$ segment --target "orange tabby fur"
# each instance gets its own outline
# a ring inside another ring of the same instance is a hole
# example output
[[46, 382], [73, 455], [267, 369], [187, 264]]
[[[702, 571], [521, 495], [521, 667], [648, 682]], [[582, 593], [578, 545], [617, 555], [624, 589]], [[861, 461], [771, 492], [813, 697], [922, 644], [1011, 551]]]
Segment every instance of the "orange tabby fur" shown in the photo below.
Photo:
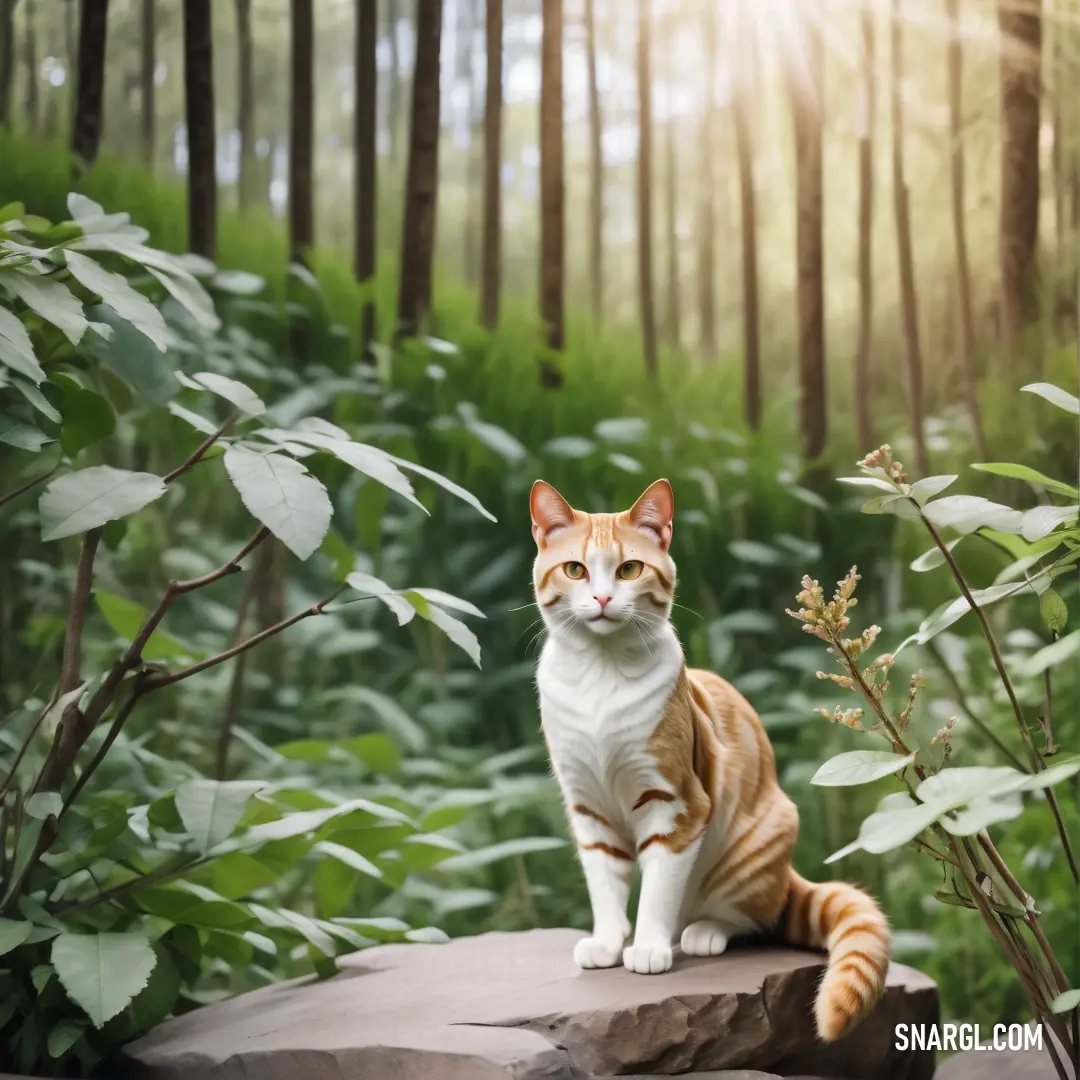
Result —
[[[692, 870], [679, 863], [688, 883], [673, 934], [683, 933], [684, 951], [702, 936], [686, 933], [705, 927], [702, 955], [723, 951], [728, 935], [721, 926], [774, 932], [792, 944], [828, 950], [828, 962], [814, 1007], [820, 1038], [830, 1042], [850, 1030], [873, 1008], [883, 992], [891, 942], [887, 922], [872, 897], [845, 882], [809, 883], [790, 865], [798, 829], [798, 810], [778, 785], [773, 751], [757, 712], [735, 688], [713, 672], [687, 668], [679, 650], [656, 722], [640, 747], [621, 748], [618, 740], [633, 741], [635, 734], [587, 732], [556, 722], [558, 709], [543, 694], [556, 675], [538, 672], [545, 734], [582, 856], [609, 860], [613, 877], [608, 891], [624, 899], [633, 860], [692, 858]], [[597, 672], [623, 633], [630, 648], [632, 627], [651, 652], [649, 635], [673, 634], [667, 623], [674, 592], [674, 565], [667, 551], [672, 531], [672, 498], [666, 480], [652, 485], [632, 509], [619, 514], [586, 514], [571, 508], [553, 488], [538, 481], [532, 496], [533, 533], [539, 548], [533, 575], [537, 598], [554, 635], [578, 633], [580, 623], [596, 624]], [[605, 578], [605, 566], [628, 566], [626, 559], [643, 565], [633, 582]], [[626, 628], [605, 626], [604, 614], [615, 601]], [[600, 615], [579, 613], [592, 589]], [[610, 966], [612, 960], [579, 961], [584, 966]], [[588, 582], [568, 577], [580, 565]], [[606, 872], [593, 862], [590, 897], [596, 876]], [[578, 769], [578, 759], [591, 753], [591, 765]], [[603, 774], [614, 778], [609, 786], [595, 779]], [[571, 611], [559, 624], [553, 612]], [[594, 648], [583, 633], [580, 649]], [[665, 970], [662, 964], [633, 970]]]

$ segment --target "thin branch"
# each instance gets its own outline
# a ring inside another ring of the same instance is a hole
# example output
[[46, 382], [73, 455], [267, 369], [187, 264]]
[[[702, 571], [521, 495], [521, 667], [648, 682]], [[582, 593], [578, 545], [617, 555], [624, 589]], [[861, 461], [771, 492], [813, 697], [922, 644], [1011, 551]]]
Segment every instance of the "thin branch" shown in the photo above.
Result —
[[[969, 606], [976, 614], [999, 676], [1014, 712], [1022, 739], [1034, 771], [1043, 771], [1046, 767], [1032, 739], [1022, 707], [1018, 699], [994, 633], [984, 610], [974, 599], [962, 572], [951, 551], [942, 539], [936, 528], [915, 500], [909, 494], [908, 499], [918, 510], [921, 520], [944, 557], [952, 574]], [[1080, 886], [1080, 872], [1053, 788], [1046, 787], [1044, 793], [1055, 820], [1061, 843], [1067, 859], [1074, 882]]]
[[15, 499], [51, 477], [56, 471], [56, 467], [45, 473], [38, 474], [20, 486], [0, 496], [0, 506], [6, 505], [6, 503]]
[[116, 900], [140, 889], [169, 878], [199, 862], [202, 857], [185, 854], [169, 860], [150, 871], [133, 879], [99, 892], [93, 896], [82, 900], [61, 902], [50, 909], [54, 914], [91, 908], [99, 904]]
[[163, 483], [167, 485], [180, 476], [200, 460], [215, 442], [229, 431], [237, 422], [240, 418], [240, 412], [235, 412], [215, 431], [209, 435], [191, 455], [180, 465], [174, 469], [163, 478]]
[[1028, 771], [1017, 756], [1000, 740], [983, 720], [971, 708], [964, 689], [935, 642], [932, 638], [927, 644], [932, 655], [944, 674], [963, 712], [985, 737], [990, 740], [1002, 755], [1013, 767], [1022, 772]]
[[[219, 780], [226, 779], [228, 768], [228, 752], [234, 726], [242, 702], [247, 660], [247, 653], [241, 653], [237, 658], [232, 677], [225, 711], [221, 723], [215, 757], [215, 777]], [[252, 574], [241, 595], [237, 611], [237, 616], [231, 644], [233, 648], [242, 641], [249, 607], [254, 596], [258, 582], [258, 575]]]
[[64, 641], [58, 696], [68, 693], [80, 684], [79, 671], [80, 667], [82, 634], [92, 586], [94, 559], [104, 529], [98, 527], [87, 532], [84, 537], [77, 566], [75, 582]]
[[136, 680], [129, 697], [120, 708], [105, 738], [92, 759], [80, 775], [63, 803], [57, 819], [61, 819], [79, 795], [110, 749], [143, 693], [142, 687], [145, 680], [145, 675], [139, 675]]
[[148, 676], [145, 685], [145, 693], [149, 693], [163, 688], [219, 665], [307, 618], [324, 614], [324, 608], [344, 590], [344, 584], [325, 600], [282, 621], [222, 652], [201, 662], [171, 673], [153, 673]]

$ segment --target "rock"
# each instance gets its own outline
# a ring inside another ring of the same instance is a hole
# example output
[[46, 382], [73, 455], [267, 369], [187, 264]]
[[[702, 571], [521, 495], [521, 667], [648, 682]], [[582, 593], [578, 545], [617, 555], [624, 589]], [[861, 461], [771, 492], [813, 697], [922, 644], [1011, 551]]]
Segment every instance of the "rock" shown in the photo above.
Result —
[[581, 972], [571, 960], [577, 930], [541, 930], [517, 934], [494, 933], [441, 945], [385, 945], [340, 959], [341, 975], [327, 981], [295, 980], [255, 991], [172, 1019], [124, 1049], [138, 1076], [147, 1080], [552, 1080], [586, 1080], [600, 1076], [666, 1076], [691, 1072], [728, 1080], [761, 1080], [757, 1073], [869, 1080], [929, 1080], [935, 1067], [932, 1052], [897, 1052], [893, 1044], [894, 1024], [937, 1022], [937, 991], [931, 979], [903, 965], [891, 965], [884, 1000], [856, 1032], [832, 1045], [820, 1044], [814, 1032], [811, 1007], [824, 959], [819, 953], [741, 946], [714, 960], [678, 957], [671, 972], [643, 977], [621, 969]]

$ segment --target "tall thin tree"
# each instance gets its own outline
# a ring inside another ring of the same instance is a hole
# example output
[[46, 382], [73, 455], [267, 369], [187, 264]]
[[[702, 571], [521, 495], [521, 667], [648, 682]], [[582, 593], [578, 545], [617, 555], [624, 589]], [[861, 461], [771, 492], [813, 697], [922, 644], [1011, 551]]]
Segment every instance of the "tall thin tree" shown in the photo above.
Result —
[[143, 161], [151, 169], [155, 159], [155, 114], [156, 66], [156, 21], [155, 0], [142, 0], [141, 8], [140, 73], [140, 131]]
[[999, 231], [1002, 327], [1006, 342], [1010, 342], [1037, 317], [1037, 271], [1036, 256], [1040, 191], [1040, 160], [1039, 151], [1042, 21], [1040, 0], [998, 0], [998, 17], [1001, 40], [1000, 67], [1002, 129], [1000, 215]]
[[715, 210], [716, 188], [715, 178], [716, 84], [719, 46], [717, 4], [707, 3], [701, 5], [702, 31], [702, 45], [704, 52], [704, 89], [701, 100], [700, 128], [698, 134], [697, 206], [696, 210], [697, 258], [696, 275], [700, 348], [705, 361], [715, 361], [717, 348], [715, 294], [715, 244], [716, 222]]
[[314, 203], [313, 180], [314, 150], [314, 0], [290, 0], [291, 48], [290, 146], [288, 180], [289, 197], [288, 203], [290, 256], [292, 262], [305, 264], [308, 250], [314, 245]]
[[903, 13], [902, 0], [891, 0], [890, 19], [892, 159], [892, 177], [900, 286], [903, 336], [905, 349], [909, 419], [918, 472], [924, 476], [929, 473], [923, 418], [923, 364], [920, 340], [908, 193], [904, 168], [903, 55]]
[[399, 333], [414, 334], [424, 325], [431, 308], [432, 294], [432, 264], [434, 249], [438, 175], [440, 100], [440, 54], [443, 0], [417, 0], [415, 29], [416, 49], [413, 83], [409, 149], [402, 234], [398, 306]]
[[803, 65], [796, 67], [790, 77], [795, 140], [796, 178], [796, 201], [797, 295], [799, 339], [799, 424], [804, 455], [809, 459], [817, 459], [825, 449], [828, 429], [827, 418], [824, 302], [823, 200], [823, 162], [822, 143], [824, 104], [822, 4], [818, 0], [803, 5], [804, 35]]
[[963, 59], [958, 0], [944, 0], [949, 32], [947, 51], [952, 214], [956, 265], [956, 278], [958, 309], [959, 349], [963, 387], [977, 452], [981, 460], [986, 461], [988, 454], [986, 438], [982, 424], [977, 392], [977, 376], [975, 366], [975, 338], [971, 283], [966, 231], [964, 126], [962, 102]]
[[[212, 36], [212, 16], [210, 0], [183, 0], [184, 62], [188, 155], [188, 243], [191, 251], [212, 259], [216, 256], [216, 136], [214, 105]], [[86, 8], [93, 0], [84, 0], [84, 21]]]
[[752, 78], [758, 45], [753, 22], [746, 18], [743, 9], [738, 8], [732, 47], [729, 52], [733, 77], [733, 118], [739, 178], [742, 255], [744, 365], [744, 412], [749, 427], [754, 431], [760, 427], [762, 409], [759, 326], [759, 287], [756, 220], [755, 151], [751, 127], [751, 111], [753, 96]]
[[639, 301], [641, 320], [643, 352], [646, 375], [653, 380], [658, 379], [659, 371], [654, 301], [652, 214], [652, 87], [651, 54], [652, 21], [651, 0], [638, 0], [637, 73], [638, 95], [638, 134], [637, 201]]
[[502, 159], [502, 114], [503, 0], [486, 0], [486, 85], [485, 92], [482, 256], [480, 320], [486, 327], [493, 328], [498, 324], [501, 282], [501, 181]]
[[387, 29], [390, 57], [390, 66], [387, 117], [387, 128], [391, 161], [395, 163], [398, 161], [401, 129], [402, 67], [398, 33], [400, 19], [399, 0], [387, 0]]
[[250, 206], [254, 199], [256, 163], [255, 158], [255, 117], [256, 101], [254, 75], [254, 45], [251, 12], [252, 0], [235, 0], [235, 7], [237, 34], [237, 127], [239, 139], [238, 203], [242, 210]]
[[75, 109], [72, 137], [72, 150], [77, 159], [87, 164], [95, 160], [99, 149], [102, 129], [102, 108], [108, 13], [108, 0], [82, 0], [78, 42]]
[[[546, 343], [550, 350], [562, 350], [565, 342], [564, 319], [565, 207], [563, 70], [562, 58], [563, 38], [563, 0], [542, 0], [543, 24], [541, 48], [540, 151], [541, 250], [540, 255], [540, 316], [546, 328]], [[540, 366], [541, 385], [556, 389], [562, 381], [559, 369], [549, 357], [544, 357]]]
[[861, 40], [860, 72], [861, 92], [859, 123], [858, 172], [859, 180], [857, 263], [858, 297], [858, 325], [853, 377], [857, 433], [860, 448], [874, 448], [875, 443], [871, 410], [871, 362], [873, 339], [873, 269], [872, 246], [874, 203], [874, 138], [876, 122], [876, 56], [873, 0], [863, 0], [860, 16]]
[[24, 103], [27, 127], [32, 133], [37, 131], [39, 119], [39, 79], [37, 7], [36, 0], [25, 0], [24, 13], [25, 32], [24, 37], [24, 54], [26, 78]]
[[10, 125], [12, 112], [15, 65], [15, 35], [14, 16], [17, 0], [0, 0], [0, 124]]
[[362, 290], [360, 332], [361, 346], [365, 354], [376, 333], [374, 284], [376, 265], [377, 65], [378, 24], [376, 6], [368, 0], [356, 0], [354, 149], [355, 157], [355, 274]]
[[597, 42], [595, 12], [595, 0], [585, 0], [586, 55], [588, 84], [590, 164], [589, 183], [589, 272], [591, 308], [594, 321], [599, 325], [603, 316], [603, 288], [604, 174], [603, 131], [597, 68]]
[[681, 339], [681, 291], [679, 257], [678, 216], [678, 186], [676, 97], [675, 88], [677, 76], [675, 53], [675, 19], [668, 18], [663, 35], [667, 114], [664, 126], [665, 191], [665, 248], [667, 261], [666, 270], [665, 331], [671, 343], [678, 345]]

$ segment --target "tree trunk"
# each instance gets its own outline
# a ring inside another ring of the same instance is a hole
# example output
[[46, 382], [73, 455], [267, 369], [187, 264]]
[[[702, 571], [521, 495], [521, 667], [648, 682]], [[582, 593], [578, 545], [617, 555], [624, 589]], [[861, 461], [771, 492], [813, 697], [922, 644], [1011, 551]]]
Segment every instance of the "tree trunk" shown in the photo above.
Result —
[[[78, 97], [78, 80], [77, 76], [78, 64], [79, 34], [81, 19], [80, 0], [67, 0], [64, 4], [65, 71], [75, 76], [65, 80], [69, 100], [68, 116], [69, 128], [68, 138], [73, 140], [74, 122]], [[14, 2], [14, 0], [0, 0], [0, 5], [6, 2]]]
[[919, 333], [917, 302], [908, 198], [903, 159], [904, 129], [902, 90], [903, 77], [902, 0], [891, 0], [890, 42], [891, 56], [892, 177], [901, 297], [902, 323], [906, 361], [909, 421], [915, 449], [916, 467], [921, 477], [929, 474], [923, 419], [923, 366]]
[[501, 281], [501, 178], [502, 156], [502, 70], [503, 0], [486, 0], [486, 91], [484, 133], [484, 170], [481, 302], [480, 319], [491, 330], [498, 325]]
[[676, 77], [676, 67], [674, 53], [674, 25], [670, 20], [664, 36], [668, 115], [664, 124], [665, 188], [665, 222], [667, 266], [665, 327], [668, 340], [677, 347], [681, 340], [681, 296], [679, 258], [678, 218], [677, 143], [677, 124], [674, 112], [675, 96], [671, 90]]
[[141, 12], [140, 125], [143, 161], [152, 170], [155, 160], [155, 107], [156, 37], [155, 0], [142, 0]]
[[1001, 45], [1000, 72], [1002, 104], [1002, 166], [1000, 208], [1000, 252], [1002, 329], [1007, 344], [1037, 318], [1037, 249], [1039, 194], [1039, 163], [1041, 0], [1000, 0], [998, 11]]
[[[60, 108], [59, 99], [62, 95], [47, 81], [44, 90], [44, 110], [43, 133], [46, 140], [50, 142], [56, 138], [60, 125]], [[60, 41], [62, 21], [52, 17], [46, 21], [45, 55], [57, 57], [64, 55]]]
[[755, 431], [760, 428], [762, 408], [760, 377], [759, 308], [756, 221], [756, 195], [754, 169], [754, 145], [751, 130], [751, 107], [754, 92], [751, 82], [753, 58], [756, 52], [757, 40], [748, 36], [754, 31], [752, 22], [740, 18], [731, 55], [733, 62], [733, 115], [740, 190], [740, 211], [742, 255], [744, 355], [744, 411], [748, 426]]
[[17, 0], [0, 0], [0, 124], [10, 126], [12, 112], [15, 60], [15, 49], [14, 12]]
[[804, 54], [808, 83], [791, 76], [795, 141], [797, 204], [796, 223], [800, 398], [799, 419], [803, 452], [808, 459], [818, 458], [825, 449], [827, 438], [827, 415], [825, 349], [823, 232], [823, 172], [822, 139], [824, 101], [822, 12], [820, 4], [815, 3], [808, 8], [804, 26]]
[[432, 297], [432, 265], [435, 235], [438, 173], [440, 100], [440, 59], [442, 0], [416, 0], [416, 55], [414, 67], [409, 150], [402, 235], [398, 309], [399, 334], [416, 334], [429, 316]]
[[714, 137], [716, 122], [715, 88], [718, 54], [717, 10], [715, 4], [702, 4], [703, 46], [705, 54], [705, 74], [698, 139], [700, 155], [698, 177], [697, 210], [697, 275], [699, 326], [699, 345], [704, 359], [710, 363], [716, 360], [715, 261], [715, 206]]
[[239, 142], [238, 202], [241, 210], [247, 209], [254, 200], [256, 173], [255, 149], [255, 114], [254, 51], [251, 12], [252, 0], [236, 0], [237, 50], [237, 126]]
[[77, 159], [88, 165], [95, 160], [99, 149], [102, 126], [102, 108], [107, 26], [108, 0], [82, 0], [82, 6], [78, 45], [78, 64], [76, 78], [76, 98], [72, 145], [72, 150]]
[[37, 133], [39, 118], [39, 65], [37, 47], [37, 20], [35, 0], [25, 0], [25, 28], [24, 51], [26, 74], [25, 108], [27, 128], [32, 133]]
[[988, 460], [987, 443], [982, 425], [977, 394], [977, 376], [975, 366], [975, 340], [971, 282], [966, 233], [965, 200], [965, 157], [963, 141], [962, 80], [963, 55], [959, 17], [959, 0], [945, 0], [946, 15], [949, 23], [948, 53], [948, 98], [951, 157], [951, 186], [953, 226], [956, 260], [959, 342], [962, 381], [977, 452], [981, 461]]
[[1059, 2], [1059, 19], [1052, 27], [1052, 54], [1049, 96], [1051, 107], [1052, 147], [1052, 165], [1055, 247], [1058, 270], [1055, 292], [1056, 299], [1063, 281], [1067, 258], [1065, 202], [1066, 193], [1064, 138], [1062, 111], [1062, 99], [1069, 91], [1062, 44], [1065, 28], [1062, 22]]
[[873, 301], [873, 276], [872, 243], [874, 191], [874, 132], [876, 115], [876, 63], [873, 7], [870, 0], [863, 0], [861, 15], [861, 67], [862, 95], [859, 137], [859, 190], [857, 267], [858, 289], [858, 331], [854, 368], [854, 392], [858, 445], [861, 451], [870, 452], [876, 445], [871, 414], [871, 376]]
[[387, 125], [389, 139], [390, 159], [396, 166], [399, 156], [401, 117], [402, 77], [400, 52], [397, 31], [400, 16], [398, 0], [387, 0], [387, 17], [390, 52], [390, 64]]
[[478, 251], [474, 191], [476, 186], [474, 173], [477, 160], [475, 70], [472, 45], [475, 34], [475, 0], [458, 4], [458, 54], [456, 66], [456, 78], [466, 86], [465, 105], [466, 123], [468, 130], [468, 142], [464, 149], [465, 167], [464, 199], [465, 205], [462, 217], [462, 248], [464, 280], [469, 284], [475, 284], [478, 276]]
[[313, 0], [291, 0], [291, 87], [289, 172], [288, 181], [289, 198], [288, 202], [290, 261], [306, 265], [308, 251], [314, 244], [313, 164], [314, 158], [314, 17]]
[[376, 60], [378, 33], [377, 8], [368, 0], [357, 0], [356, 7], [354, 148], [355, 162], [355, 274], [362, 291], [360, 333], [362, 354], [366, 355], [376, 333], [376, 312], [374, 291], [376, 267], [376, 167], [377, 145], [377, 73]]
[[590, 163], [589, 190], [589, 271], [591, 308], [594, 321], [599, 327], [603, 314], [603, 285], [604, 165], [602, 139], [603, 134], [597, 73], [595, 11], [595, 0], [585, 0], [586, 55], [588, 82]]
[[[564, 347], [564, 302], [565, 212], [563, 71], [562, 58], [563, 36], [563, 0], [543, 0], [543, 27], [541, 53], [540, 154], [541, 249], [540, 254], [540, 315], [546, 330], [546, 343], [549, 349], [559, 351]], [[556, 388], [563, 382], [559, 370], [549, 356], [541, 360], [540, 374], [541, 386]]]
[[637, 65], [639, 138], [637, 180], [638, 250], [639, 262], [639, 297], [645, 370], [648, 378], [655, 381], [659, 375], [654, 305], [652, 211], [652, 119], [651, 96], [652, 87], [650, 45], [652, 30], [651, 0], [638, 0], [638, 22]]
[[[216, 258], [216, 143], [213, 80], [212, 17], [210, 0], [183, 0], [185, 82], [188, 156], [188, 181], [189, 247], [192, 252], [211, 259]], [[92, 0], [83, 0], [88, 7]]]

